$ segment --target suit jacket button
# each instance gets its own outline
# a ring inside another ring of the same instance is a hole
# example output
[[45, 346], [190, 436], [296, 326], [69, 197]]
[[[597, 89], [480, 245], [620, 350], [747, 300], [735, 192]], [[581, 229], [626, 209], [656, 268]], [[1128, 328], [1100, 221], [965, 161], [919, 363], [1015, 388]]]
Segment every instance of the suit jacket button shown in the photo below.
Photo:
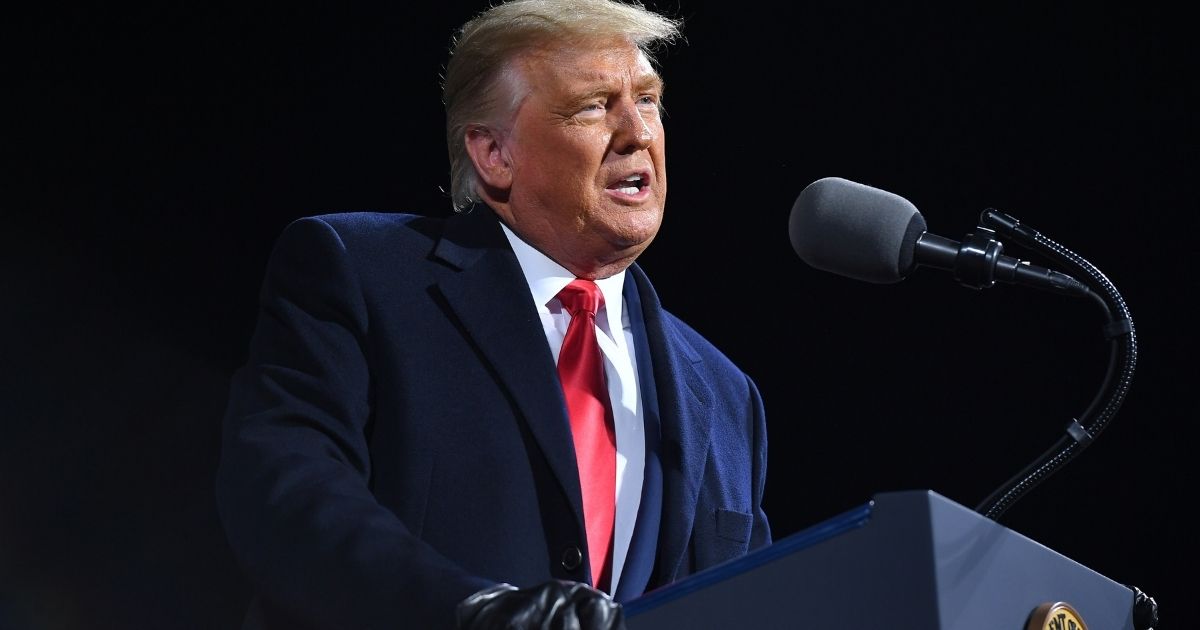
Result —
[[572, 546], [564, 550], [561, 557], [561, 566], [568, 571], [572, 571], [578, 568], [582, 562], [582, 555], [581, 551], [578, 547]]

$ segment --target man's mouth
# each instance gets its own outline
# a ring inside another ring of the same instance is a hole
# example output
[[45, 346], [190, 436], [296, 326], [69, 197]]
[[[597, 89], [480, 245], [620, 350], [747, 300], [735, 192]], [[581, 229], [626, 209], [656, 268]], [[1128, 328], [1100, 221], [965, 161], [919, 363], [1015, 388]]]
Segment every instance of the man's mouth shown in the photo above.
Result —
[[644, 188], [649, 186], [649, 176], [645, 173], [637, 173], [630, 175], [610, 184], [607, 188], [626, 195], [636, 195]]

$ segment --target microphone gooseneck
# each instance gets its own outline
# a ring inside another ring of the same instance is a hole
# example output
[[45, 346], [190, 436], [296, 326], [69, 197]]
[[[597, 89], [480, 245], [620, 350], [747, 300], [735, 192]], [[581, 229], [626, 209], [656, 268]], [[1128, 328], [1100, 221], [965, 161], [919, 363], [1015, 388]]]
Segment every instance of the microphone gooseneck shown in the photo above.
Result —
[[1066, 434], [1049, 449], [981, 502], [975, 510], [994, 521], [1022, 496], [1076, 456], [1104, 430], [1119, 409], [1131, 384], [1137, 357], [1137, 342], [1131, 314], [1123, 298], [1109, 279], [1087, 260], [1006, 214], [990, 209], [982, 213], [980, 223], [996, 229], [999, 233], [1072, 269], [1093, 289], [1091, 296], [1104, 313], [1106, 322], [1102, 332], [1110, 341], [1110, 357], [1104, 380], [1095, 397], [1078, 419], [1073, 419], [1068, 423]]

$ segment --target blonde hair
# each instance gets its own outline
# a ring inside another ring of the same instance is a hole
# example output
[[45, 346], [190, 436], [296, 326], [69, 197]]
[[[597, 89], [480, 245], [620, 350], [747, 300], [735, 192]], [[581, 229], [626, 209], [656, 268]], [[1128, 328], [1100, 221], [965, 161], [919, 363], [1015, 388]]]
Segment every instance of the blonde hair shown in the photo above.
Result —
[[524, 51], [549, 44], [621, 38], [637, 46], [652, 62], [654, 51], [680, 37], [681, 21], [649, 11], [636, 0], [512, 0], [492, 7], [465, 23], [454, 37], [443, 83], [443, 98], [447, 119], [447, 142], [451, 171], [451, 198], [455, 210], [461, 210], [478, 200], [476, 189], [477, 177], [465, 145], [465, 133], [471, 124], [496, 123], [501, 116], [514, 110], [524, 96], [523, 90], [515, 89], [518, 77], [510, 70], [510, 61]]

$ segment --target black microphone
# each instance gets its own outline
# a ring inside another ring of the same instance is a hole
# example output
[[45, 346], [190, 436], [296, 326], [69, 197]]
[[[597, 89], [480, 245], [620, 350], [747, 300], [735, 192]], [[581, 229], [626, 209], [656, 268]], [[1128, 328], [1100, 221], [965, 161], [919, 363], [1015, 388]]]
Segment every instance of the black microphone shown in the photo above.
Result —
[[876, 283], [894, 283], [904, 279], [919, 265], [951, 271], [962, 285], [978, 289], [990, 287], [997, 281], [1025, 285], [1074, 296], [1086, 296], [1091, 292], [1085, 284], [1068, 275], [1002, 254], [1003, 245], [991, 237], [996, 233], [982, 226], [959, 242], [929, 233], [923, 216], [907, 199], [886, 191], [837, 177], [827, 177], [810, 183], [795, 200], [789, 220], [789, 236], [794, 250], [807, 264], [818, 269], [859, 280]]

